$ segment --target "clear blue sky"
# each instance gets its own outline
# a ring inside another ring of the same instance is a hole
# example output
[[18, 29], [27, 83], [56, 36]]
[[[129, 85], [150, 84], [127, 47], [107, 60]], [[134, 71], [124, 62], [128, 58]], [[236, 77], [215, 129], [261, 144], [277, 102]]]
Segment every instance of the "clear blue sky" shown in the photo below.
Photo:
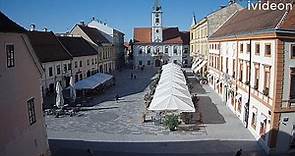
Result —
[[[70, 30], [74, 25], [82, 20], [88, 22], [93, 16], [106, 22], [110, 25], [126, 33], [125, 40], [132, 38], [133, 32], [132, 33], [134, 27], [150, 26], [151, 20], [151, 11], [154, 1], [155, 0], [0, 0], [0, 10], [17, 23], [29, 29], [30, 24], [34, 23], [38, 29], [42, 29], [46, 27], [50, 30], [56, 32], [65, 32]], [[188, 30], [192, 22], [192, 15], [194, 11], [198, 20], [215, 10], [221, 5], [227, 4], [229, 0], [161, 0], [161, 2], [164, 14], [163, 18], [164, 26], [177, 26], [182, 30]]]

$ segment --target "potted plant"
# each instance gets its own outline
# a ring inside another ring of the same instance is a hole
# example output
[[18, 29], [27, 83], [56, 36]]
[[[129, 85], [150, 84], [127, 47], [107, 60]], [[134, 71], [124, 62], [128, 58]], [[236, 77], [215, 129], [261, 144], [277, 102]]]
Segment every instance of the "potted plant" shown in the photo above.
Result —
[[168, 128], [169, 128], [170, 131], [176, 131], [176, 130], [180, 123], [179, 122], [179, 116], [174, 114], [169, 114], [165, 116], [164, 125]]

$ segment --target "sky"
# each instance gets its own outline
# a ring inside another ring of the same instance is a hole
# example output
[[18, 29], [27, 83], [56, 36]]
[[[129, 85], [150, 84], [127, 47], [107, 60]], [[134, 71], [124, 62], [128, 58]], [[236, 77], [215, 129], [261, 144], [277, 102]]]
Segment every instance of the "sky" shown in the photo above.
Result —
[[[89, 22], [94, 17], [125, 33], [125, 40], [127, 41], [133, 37], [133, 27], [149, 27], [151, 24], [151, 13], [154, 0], [0, 0], [0, 10], [11, 19], [25, 28], [29, 28], [32, 23], [35, 23], [37, 29], [42, 30], [45, 26], [51, 31], [58, 33], [69, 31], [73, 28], [73, 26], [81, 21]], [[186, 30], [188, 31], [192, 23], [192, 17], [194, 12], [198, 21], [205, 16], [217, 9], [222, 5], [228, 4], [228, 0], [161, 0], [161, 4], [163, 9], [163, 27], [174, 26], [178, 26], [182, 30]]]

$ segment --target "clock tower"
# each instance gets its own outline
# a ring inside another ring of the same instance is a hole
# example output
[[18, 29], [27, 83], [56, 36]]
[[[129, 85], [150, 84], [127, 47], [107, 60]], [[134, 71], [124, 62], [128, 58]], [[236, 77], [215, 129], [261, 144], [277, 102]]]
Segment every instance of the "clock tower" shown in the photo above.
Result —
[[153, 7], [152, 16], [152, 42], [161, 42], [163, 41], [162, 28], [163, 30], [162, 25], [162, 14], [163, 14], [161, 5], [160, 4], [160, 0], [155, 0], [155, 3]]

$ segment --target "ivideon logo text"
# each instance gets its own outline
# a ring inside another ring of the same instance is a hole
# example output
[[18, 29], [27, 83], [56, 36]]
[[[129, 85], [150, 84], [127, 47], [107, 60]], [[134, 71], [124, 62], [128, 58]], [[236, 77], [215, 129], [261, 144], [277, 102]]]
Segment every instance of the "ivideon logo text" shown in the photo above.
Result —
[[249, 0], [248, 3], [248, 10], [274, 10], [272, 11], [279, 10], [292, 10], [293, 6], [293, 2], [277, 2], [263, 1], [263, 2], [260, 0], [256, 2], [252, 2]]

